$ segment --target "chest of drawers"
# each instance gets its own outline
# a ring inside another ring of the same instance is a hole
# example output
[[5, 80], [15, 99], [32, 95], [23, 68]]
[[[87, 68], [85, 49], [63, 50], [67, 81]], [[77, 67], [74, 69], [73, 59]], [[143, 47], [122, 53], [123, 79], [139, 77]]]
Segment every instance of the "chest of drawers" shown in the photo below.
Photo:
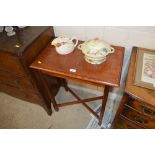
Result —
[[[33, 26], [35, 27], [27, 27], [21, 30], [19, 30], [15, 36], [8, 37], [5, 32], [1, 33], [0, 34], [0, 91], [29, 102], [35, 103], [39, 104], [46, 103], [47, 107], [50, 103], [50, 100], [47, 95], [45, 91], [40, 91], [42, 90], [42, 86], [40, 82], [39, 81], [39, 77], [35, 77], [35, 75], [31, 69], [29, 69], [29, 66], [39, 54], [49, 43], [54, 35], [53, 28], [51, 27], [37, 27]], [[59, 88], [59, 85], [56, 78], [48, 77], [47, 77], [52, 89], [50, 90], [54, 92], [55, 96]]]
[[120, 104], [114, 120], [113, 123], [112, 127], [115, 128], [137, 129], [147, 128], [148, 129], [153, 128], [154, 130], [155, 126], [155, 91], [137, 86], [136, 86], [132, 83], [134, 83], [134, 73], [136, 58], [137, 47], [134, 47], [132, 53], [127, 79], [126, 83], [125, 92]]

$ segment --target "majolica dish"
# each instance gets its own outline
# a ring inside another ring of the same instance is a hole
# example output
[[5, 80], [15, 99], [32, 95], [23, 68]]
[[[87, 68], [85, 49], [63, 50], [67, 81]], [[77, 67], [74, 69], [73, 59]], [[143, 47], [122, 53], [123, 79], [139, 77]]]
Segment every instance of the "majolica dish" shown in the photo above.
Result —
[[[54, 39], [51, 44], [55, 46], [56, 48], [57, 53], [63, 55], [69, 54], [69, 53], [73, 52], [78, 43], [78, 39], [76, 37], [72, 37], [71, 39], [64, 36], [60, 36], [60, 37]], [[74, 43], [73, 41], [75, 40], [76, 42]]]
[[105, 60], [106, 62], [106, 56], [111, 53], [114, 53], [115, 51], [116, 50], [107, 43], [102, 40], [101, 40], [97, 38], [96, 39], [90, 40], [87, 41], [82, 44], [81, 43], [78, 47], [81, 51], [82, 49], [83, 54], [85, 55], [85, 59], [88, 63], [95, 64], [100, 64], [104, 62]]

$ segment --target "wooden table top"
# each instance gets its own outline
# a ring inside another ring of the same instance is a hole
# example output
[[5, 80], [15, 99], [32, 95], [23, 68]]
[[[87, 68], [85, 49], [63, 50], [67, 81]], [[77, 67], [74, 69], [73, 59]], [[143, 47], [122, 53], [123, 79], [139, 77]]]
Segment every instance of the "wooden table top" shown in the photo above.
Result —
[[127, 79], [126, 84], [125, 92], [142, 101], [146, 103], [153, 104], [151, 105], [155, 106], [155, 91], [150, 89], [145, 88], [134, 85], [134, 77], [135, 65], [136, 59], [137, 47], [134, 47], [133, 49], [131, 58], [130, 63]]
[[[31, 65], [31, 68], [39, 70], [47, 74], [52, 75], [59, 77], [77, 80], [81, 80], [86, 82], [91, 83], [98, 85], [103, 85], [116, 86], [116, 87], [120, 85], [121, 74], [122, 70], [124, 54], [124, 47], [112, 46], [116, 49], [115, 53], [107, 55], [107, 60], [103, 63], [98, 65], [90, 64], [89, 63], [85, 61], [83, 53], [78, 49], [77, 48], [71, 53], [67, 55], [61, 55], [57, 54], [54, 47], [50, 45], [45, 49], [43, 51]], [[70, 69], [76, 69], [76, 72], [70, 72]], [[38, 63], [38, 61], [40, 62], [42, 63]]]

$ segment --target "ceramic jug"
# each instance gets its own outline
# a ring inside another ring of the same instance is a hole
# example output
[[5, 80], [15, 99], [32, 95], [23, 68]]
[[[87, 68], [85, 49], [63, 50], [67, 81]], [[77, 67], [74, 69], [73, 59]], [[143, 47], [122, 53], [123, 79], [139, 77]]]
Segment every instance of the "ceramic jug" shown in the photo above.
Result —
[[[69, 54], [69, 53], [73, 52], [78, 43], [78, 39], [76, 37], [72, 37], [71, 39], [67, 37], [63, 36], [61, 36], [59, 37], [54, 39], [51, 44], [55, 46], [56, 48], [57, 53], [63, 55]], [[75, 39], [75, 43], [73, 42]]]

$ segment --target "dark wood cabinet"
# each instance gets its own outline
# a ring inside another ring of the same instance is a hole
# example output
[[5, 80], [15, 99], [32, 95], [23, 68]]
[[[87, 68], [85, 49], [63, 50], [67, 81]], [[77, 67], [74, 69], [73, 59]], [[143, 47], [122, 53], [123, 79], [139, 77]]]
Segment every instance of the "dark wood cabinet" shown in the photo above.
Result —
[[[34, 72], [29, 68], [29, 66], [35, 59], [39, 54], [49, 43], [54, 36], [53, 28], [51, 27], [42, 27], [33, 26], [31, 27], [26, 27], [23, 29], [19, 29], [16, 35], [14, 36], [8, 37], [5, 32], [1, 33], [0, 34], [0, 91], [21, 99], [25, 100], [29, 102], [35, 103], [43, 105], [46, 103], [46, 107], [50, 109], [50, 100], [46, 93], [43, 89], [42, 85], [41, 85], [39, 77], [36, 77]], [[48, 80], [50, 86], [51, 84], [51, 91], [56, 95], [57, 92], [59, 88], [58, 80], [54, 77], [46, 77]]]
[[155, 129], [155, 91], [145, 88], [134, 85], [134, 75], [136, 60], [137, 47], [134, 47], [132, 53], [128, 74], [126, 82], [125, 92], [120, 104], [117, 112], [113, 122], [112, 128], [139, 129], [146, 128], [150, 129], [151, 128]]

